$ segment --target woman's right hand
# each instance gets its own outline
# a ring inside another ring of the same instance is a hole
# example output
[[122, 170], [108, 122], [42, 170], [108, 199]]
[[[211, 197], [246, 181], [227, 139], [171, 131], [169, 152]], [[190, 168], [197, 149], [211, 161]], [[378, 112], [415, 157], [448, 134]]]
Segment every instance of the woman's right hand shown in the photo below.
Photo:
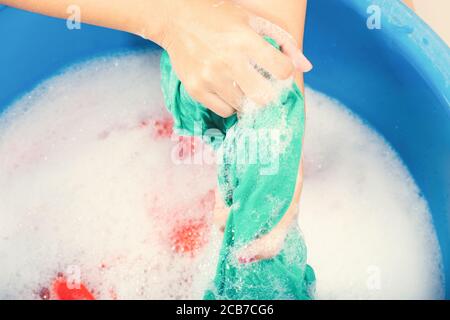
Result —
[[[168, 53], [175, 71], [188, 92], [193, 98], [206, 106], [220, 116], [227, 117], [240, 110], [244, 96], [260, 105], [264, 105], [272, 99], [274, 92], [271, 83], [255, 66], [263, 69], [277, 79], [282, 80], [286, 79], [293, 75], [294, 71], [307, 72], [313, 67], [297, 47], [292, 37], [285, 31], [266, 20], [252, 15], [242, 8], [230, 1], [208, 0], [170, 0], [173, 5], [170, 16], [166, 22], [160, 43]], [[281, 47], [281, 52], [270, 45], [262, 36], [268, 36], [274, 39]]]

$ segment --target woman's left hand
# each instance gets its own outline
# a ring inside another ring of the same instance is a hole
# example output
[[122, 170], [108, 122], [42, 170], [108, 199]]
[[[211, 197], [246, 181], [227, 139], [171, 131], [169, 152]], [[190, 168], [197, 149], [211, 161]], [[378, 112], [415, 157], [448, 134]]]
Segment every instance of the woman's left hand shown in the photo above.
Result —
[[298, 216], [300, 195], [303, 183], [303, 161], [301, 161], [298, 174], [297, 184], [295, 190], [293, 199], [289, 208], [276, 226], [268, 233], [254, 240], [242, 248], [239, 249], [236, 253], [237, 260], [241, 263], [248, 263], [258, 261], [264, 259], [269, 259], [279, 254], [283, 246], [289, 228]]
[[285, 238], [287, 234], [287, 228], [283, 226], [278, 228], [277, 227], [272, 230], [268, 233], [254, 240], [247, 245], [240, 249], [236, 253], [236, 257], [240, 263], [249, 263], [254, 262], [265, 259], [269, 259], [279, 254], [283, 246]]

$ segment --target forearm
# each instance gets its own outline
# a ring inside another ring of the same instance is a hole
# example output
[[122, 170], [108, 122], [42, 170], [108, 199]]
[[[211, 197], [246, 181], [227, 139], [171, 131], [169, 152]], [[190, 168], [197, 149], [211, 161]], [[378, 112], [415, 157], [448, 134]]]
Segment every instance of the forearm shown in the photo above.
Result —
[[59, 18], [66, 18], [71, 14], [67, 11], [69, 7], [74, 5], [80, 8], [81, 18], [81, 22], [114, 29], [129, 32], [143, 36], [159, 44], [163, 43], [165, 26], [174, 1], [148, 0], [30, 0], [26, 1], [22, 0], [0, 0], [0, 3], [21, 9]]

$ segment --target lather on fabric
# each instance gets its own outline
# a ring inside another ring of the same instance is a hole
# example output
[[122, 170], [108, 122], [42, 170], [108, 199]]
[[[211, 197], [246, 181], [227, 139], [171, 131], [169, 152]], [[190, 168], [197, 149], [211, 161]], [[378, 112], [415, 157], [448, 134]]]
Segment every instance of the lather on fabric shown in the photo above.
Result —
[[[173, 70], [168, 53], [163, 51], [161, 62], [162, 89], [166, 105], [174, 119], [174, 127], [180, 134], [201, 136], [216, 148], [221, 159], [218, 171], [219, 188], [226, 204], [230, 207], [230, 212], [226, 225], [218, 264], [214, 282], [204, 295], [204, 299], [312, 299], [314, 294], [315, 276], [313, 269], [306, 263], [306, 247], [296, 221], [291, 225], [281, 250], [275, 257], [245, 264], [238, 262], [234, 253], [239, 249], [272, 230], [281, 219], [289, 207], [294, 194], [301, 155], [304, 130], [304, 99], [298, 87], [292, 82], [283, 90], [278, 100], [267, 106], [224, 119], [191, 98]], [[272, 39], [265, 38], [274, 46], [280, 49]]]

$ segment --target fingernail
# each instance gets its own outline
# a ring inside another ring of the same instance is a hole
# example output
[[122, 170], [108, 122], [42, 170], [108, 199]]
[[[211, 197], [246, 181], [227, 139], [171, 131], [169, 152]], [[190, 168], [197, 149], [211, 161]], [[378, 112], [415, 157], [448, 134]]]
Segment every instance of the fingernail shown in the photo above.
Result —
[[247, 263], [248, 261], [248, 259], [246, 258], [239, 257], [238, 260], [240, 263]]
[[310, 62], [301, 52], [295, 60], [294, 58], [294, 65], [298, 71], [304, 72], [308, 72], [312, 70], [313, 66], [311, 62]]
[[250, 263], [256, 261], [256, 258], [255, 257], [249, 258], [247, 258], [239, 257], [238, 261], [241, 263]]

